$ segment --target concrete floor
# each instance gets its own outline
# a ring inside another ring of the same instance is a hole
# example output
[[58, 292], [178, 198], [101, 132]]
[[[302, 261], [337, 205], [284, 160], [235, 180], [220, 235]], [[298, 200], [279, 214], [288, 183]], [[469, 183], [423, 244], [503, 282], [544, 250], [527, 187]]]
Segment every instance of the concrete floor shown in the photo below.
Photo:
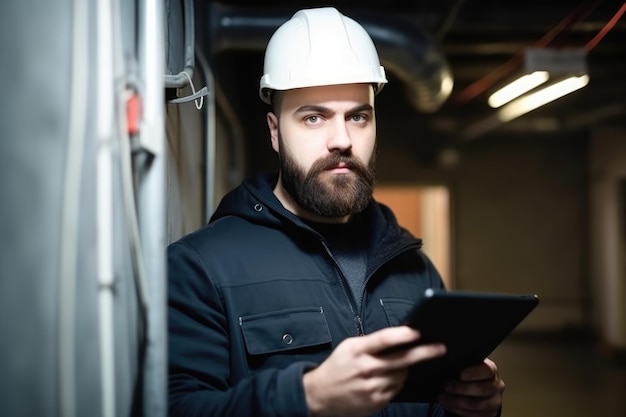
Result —
[[495, 361], [506, 384], [502, 417], [594, 417], [599, 416], [626, 417], [626, 366], [604, 356], [590, 343], [582, 341], [550, 340], [519, 338], [508, 338], [489, 356]]

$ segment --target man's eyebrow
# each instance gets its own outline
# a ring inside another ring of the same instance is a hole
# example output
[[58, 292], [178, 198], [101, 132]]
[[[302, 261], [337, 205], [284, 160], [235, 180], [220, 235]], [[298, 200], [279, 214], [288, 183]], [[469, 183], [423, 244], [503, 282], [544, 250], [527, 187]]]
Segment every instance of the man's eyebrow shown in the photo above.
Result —
[[330, 111], [332, 110], [327, 107], [316, 105], [303, 105], [296, 110], [295, 113], [311, 112], [320, 113], [327, 113], [332, 112]]
[[[328, 107], [317, 105], [305, 105], [298, 108], [295, 113], [309, 112], [322, 113], [330, 113], [334, 111]], [[356, 113], [364, 111], [373, 111], [373, 107], [370, 103], [365, 103], [349, 110], [348, 113]]]
[[352, 113], [356, 113], [366, 111], [373, 111], [373, 109], [374, 109], [372, 105], [368, 103], [366, 103], [353, 108], [350, 112]]

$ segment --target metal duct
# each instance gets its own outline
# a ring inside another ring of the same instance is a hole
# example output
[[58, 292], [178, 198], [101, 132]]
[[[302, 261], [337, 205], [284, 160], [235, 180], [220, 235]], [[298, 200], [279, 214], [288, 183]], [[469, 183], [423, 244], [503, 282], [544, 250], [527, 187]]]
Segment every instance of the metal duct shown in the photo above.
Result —
[[[406, 85], [405, 92], [410, 102], [420, 113], [431, 113], [437, 111], [449, 96], [452, 90], [453, 79], [448, 63], [432, 37], [407, 19], [384, 12], [371, 13], [360, 11], [342, 9], [343, 13], [359, 21], [369, 33], [377, 47], [382, 65]], [[208, 9], [208, 25], [203, 25], [207, 30], [207, 43], [212, 54], [232, 49], [264, 50], [270, 37], [275, 30], [293, 15], [293, 9], [273, 8], [234, 7], [211, 3]]]

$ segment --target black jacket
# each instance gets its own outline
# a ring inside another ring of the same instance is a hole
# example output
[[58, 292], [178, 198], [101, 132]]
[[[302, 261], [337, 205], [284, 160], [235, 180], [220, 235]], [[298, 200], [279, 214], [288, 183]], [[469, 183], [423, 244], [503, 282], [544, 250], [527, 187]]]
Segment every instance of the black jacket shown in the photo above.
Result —
[[[296, 216], [284, 209], [272, 192], [276, 178], [265, 173], [247, 181], [224, 197], [208, 225], [168, 246], [169, 405], [171, 416], [275, 416], [304, 417], [308, 415], [302, 383], [303, 372], [324, 360], [338, 343], [347, 337], [370, 333], [381, 328], [397, 324], [426, 288], [444, 288], [440, 276], [421, 250], [421, 242], [399, 226], [389, 208], [374, 202], [360, 215], [367, 228], [368, 259], [365, 289], [356, 299], [350, 291], [340, 267], [323, 237]], [[446, 415], [436, 404], [428, 415], [429, 404], [406, 404], [392, 403], [377, 415], [414, 417]]]

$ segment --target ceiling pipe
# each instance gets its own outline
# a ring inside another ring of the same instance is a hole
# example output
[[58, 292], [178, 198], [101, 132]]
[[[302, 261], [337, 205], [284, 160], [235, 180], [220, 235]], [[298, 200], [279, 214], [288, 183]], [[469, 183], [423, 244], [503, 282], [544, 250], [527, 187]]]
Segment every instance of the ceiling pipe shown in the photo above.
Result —
[[[341, 10], [344, 14], [357, 20], [368, 32], [376, 45], [382, 64], [388, 72], [392, 74], [405, 84], [405, 92], [410, 103], [420, 113], [434, 113], [440, 108], [450, 95], [453, 83], [452, 73], [444, 56], [432, 37], [406, 18], [379, 11], [375, 13], [353, 10]], [[198, 24], [206, 30], [207, 44], [210, 49], [210, 54], [214, 55], [222, 51], [235, 49], [244, 50], [263, 51], [273, 32], [293, 15], [294, 10], [285, 8], [235, 7], [212, 3], [206, 10], [207, 13], [196, 18], [209, 20]]]

